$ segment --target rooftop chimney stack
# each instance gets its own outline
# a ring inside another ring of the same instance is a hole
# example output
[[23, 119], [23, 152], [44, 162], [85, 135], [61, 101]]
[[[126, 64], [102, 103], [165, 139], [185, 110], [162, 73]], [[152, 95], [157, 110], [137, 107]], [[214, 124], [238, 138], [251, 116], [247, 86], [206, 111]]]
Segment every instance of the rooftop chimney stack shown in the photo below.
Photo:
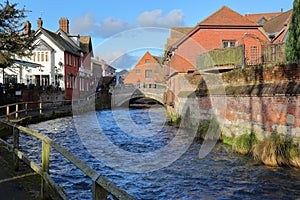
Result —
[[26, 20], [24, 25], [25, 29], [25, 35], [26, 35], [30, 36], [31, 32], [31, 23], [27, 20]]
[[38, 28], [42, 28], [43, 22], [41, 18], [38, 18], [37, 22]]
[[61, 31], [62, 30], [67, 33], [69, 33], [69, 20], [66, 18], [60, 18], [59, 23]]

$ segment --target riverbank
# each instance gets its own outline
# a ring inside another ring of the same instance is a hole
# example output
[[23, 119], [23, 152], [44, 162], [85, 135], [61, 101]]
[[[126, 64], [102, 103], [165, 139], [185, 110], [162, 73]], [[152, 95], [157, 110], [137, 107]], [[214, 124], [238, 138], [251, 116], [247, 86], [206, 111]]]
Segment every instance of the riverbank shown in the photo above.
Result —
[[[168, 111], [176, 118], [181, 118], [177, 112], [183, 110], [185, 107], [198, 108], [198, 121], [200, 125], [198, 129], [198, 140], [202, 140], [206, 129], [211, 121], [216, 121], [220, 126], [220, 136], [218, 140], [230, 145], [237, 152], [249, 155], [269, 166], [287, 166], [300, 167], [300, 64], [287, 64], [286, 65], [268, 66], [253, 66], [243, 69], [238, 69], [220, 74], [186, 75], [185, 79], [191, 84], [195, 86], [196, 91], [187, 93], [187, 95], [178, 96], [173, 107], [169, 106]], [[195, 115], [195, 110], [186, 109], [190, 113], [184, 113], [184, 115], [191, 116]], [[194, 103], [194, 105], [186, 105], [190, 102]], [[209, 80], [219, 80], [220, 81], [206, 81]]]

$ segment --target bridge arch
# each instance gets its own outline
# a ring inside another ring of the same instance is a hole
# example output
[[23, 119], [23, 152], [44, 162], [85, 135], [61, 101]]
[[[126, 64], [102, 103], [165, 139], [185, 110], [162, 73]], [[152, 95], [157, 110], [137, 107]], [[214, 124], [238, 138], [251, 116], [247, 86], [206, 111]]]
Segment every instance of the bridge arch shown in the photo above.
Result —
[[112, 106], [115, 107], [128, 106], [131, 100], [135, 99], [146, 98], [150, 98], [160, 103], [160, 104], [164, 104], [164, 93], [166, 90], [166, 86], [165, 84], [157, 83], [139, 83], [137, 84], [119, 85], [115, 87], [112, 93]]

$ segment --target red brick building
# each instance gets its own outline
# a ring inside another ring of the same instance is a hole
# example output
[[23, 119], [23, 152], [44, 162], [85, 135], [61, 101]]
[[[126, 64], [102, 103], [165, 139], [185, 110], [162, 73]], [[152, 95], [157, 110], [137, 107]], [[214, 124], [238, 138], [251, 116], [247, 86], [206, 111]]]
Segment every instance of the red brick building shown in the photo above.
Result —
[[200, 54], [214, 49], [221, 48], [233, 47], [241, 45], [245, 45], [245, 58], [247, 63], [259, 63], [261, 56], [261, 45], [270, 41], [270, 40], [263, 30], [261, 25], [254, 22], [225, 6], [223, 7], [199, 23], [188, 33], [171, 46], [168, 50], [170, 57], [168, 64], [169, 67], [177, 72], [187, 72], [196, 70], [196, 57]]
[[[190, 28], [184, 29], [171, 29], [171, 35], [166, 44], [165, 63], [168, 69], [168, 86], [171, 91], [172, 101], [176, 101], [176, 97], [180, 94], [181, 91], [192, 90], [194, 88], [187, 88], [185, 80], [185, 75], [189, 73], [194, 73], [197, 69], [197, 56], [203, 53], [216, 49], [221, 49], [243, 45], [243, 51], [244, 57], [243, 62], [249, 65], [254, 65], [262, 62], [263, 47], [274, 42], [284, 39], [287, 33], [290, 11], [283, 13], [275, 13], [255, 15], [248, 15], [244, 16], [236, 12], [225, 6], [224, 6], [196, 25], [193, 29], [189, 30]], [[189, 29], [188, 33], [183, 32]], [[177, 30], [178, 34], [173, 33]]]
[[162, 66], [160, 63], [159, 58], [153, 56], [148, 52], [146, 52], [136, 65], [129, 73], [127, 77], [125, 78], [124, 83], [126, 84], [147, 83], [161, 83], [165, 81], [165, 74]]

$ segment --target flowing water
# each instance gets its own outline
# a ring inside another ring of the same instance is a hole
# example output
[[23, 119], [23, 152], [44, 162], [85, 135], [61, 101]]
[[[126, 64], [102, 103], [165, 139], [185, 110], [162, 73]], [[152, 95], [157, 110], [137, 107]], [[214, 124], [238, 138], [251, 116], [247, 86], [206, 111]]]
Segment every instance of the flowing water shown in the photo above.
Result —
[[[202, 144], [192, 143], [184, 153], [171, 164], [155, 170], [147, 170], [137, 173], [124, 171], [115, 164], [116, 167], [107, 166], [100, 158], [101, 153], [107, 157], [106, 152], [99, 144], [99, 135], [103, 134], [115, 145], [119, 147], [124, 151], [132, 152], [136, 154], [149, 152], [163, 148], [170, 143], [177, 133], [173, 128], [163, 126], [164, 115], [156, 114], [149, 114], [150, 110], [119, 110], [114, 113], [110, 111], [100, 111], [95, 113], [97, 124], [87, 115], [80, 118], [84, 130], [95, 130], [86, 133], [84, 138], [77, 133], [76, 124], [76, 116], [57, 119], [31, 125], [29, 127], [47, 135], [76, 156], [130, 194], [138, 199], [265, 199], [300, 199], [300, 169], [279, 167], [273, 168], [267, 167], [247, 157], [234, 153], [229, 146], [222, 144], [217, 144], [205, 158], [200, 159], [198, 155]], [[51, 156], [50, 172], [53, 179], [63, 187], [70, 199], [91, 199], [91, 180], [83, 175], [83, 173], [52, 149]], [[20, 143], [22, 149], [31, 159], [41, 162], [41, 143], [21, 133]], [[150, 131], [144, 133], [146, 137], [138, 137], [127, 134], [133, 132], [143, 132], [145, 129]], [[92, 145], [94, 149], [102, 149], [100, 154], [91, 153], [86, 144]], [[115, 121], [110, 120], [117, 115], [124, 116]], [[95, 129], [95, 126], [100, 126], [100, 129]], [[151, 131], [156, 133], [151, 135]], [[123, 163], [119, 162], [120, 167]]]

